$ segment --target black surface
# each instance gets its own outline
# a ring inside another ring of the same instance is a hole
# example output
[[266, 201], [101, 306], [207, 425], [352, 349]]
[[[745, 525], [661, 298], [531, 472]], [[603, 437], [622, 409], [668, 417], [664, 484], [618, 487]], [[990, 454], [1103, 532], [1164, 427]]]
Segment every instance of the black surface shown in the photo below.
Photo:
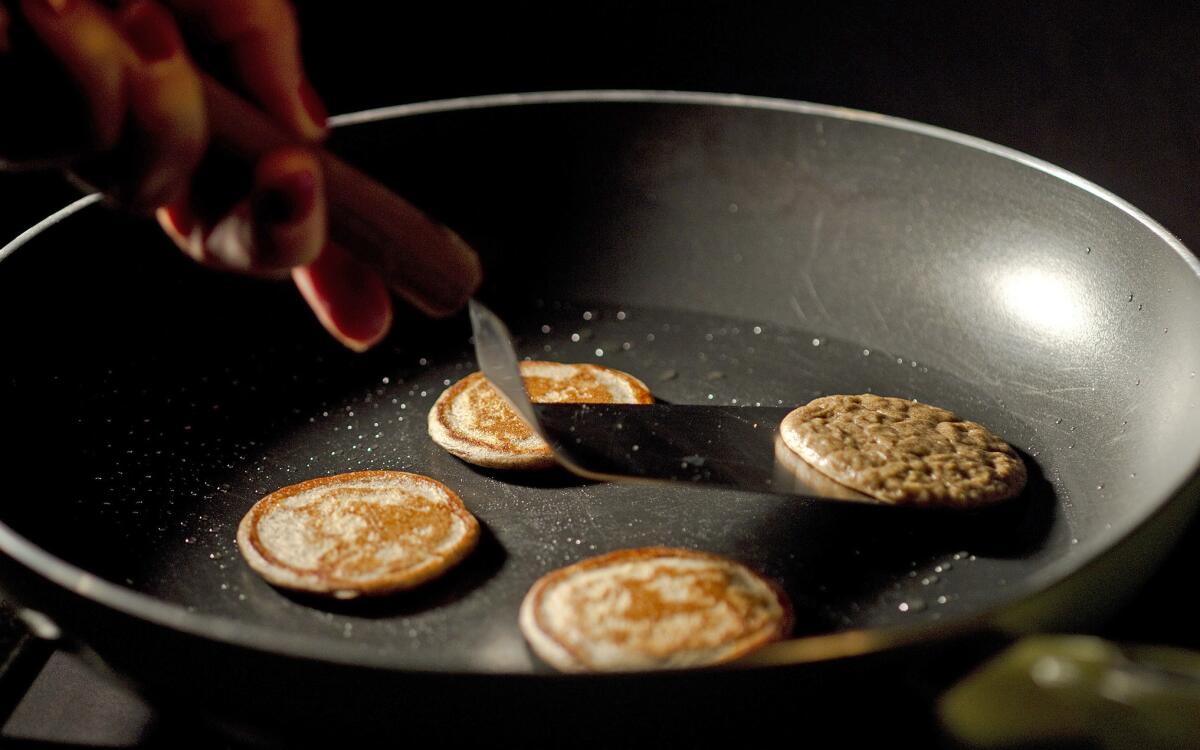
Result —
[[[71, 331], [77, 345], [16, 362], [0, 390], [20, 431], [0, 432], [1, 465], [55, 478], [56, 489], [36, 503], [5, 506], [0, 517], [23, 536], [84, 570], [192, 611], [313, 638], [312, 649], [352, 648], [354, 656], [423, 670], [545, 672], [525, 651], [514, 614], [531, 583], [550, 569], [614, 549], [662, 544], [732, 556], [780, 582], [797, 606], [796, 636], [855, 627], [935, 623], [1014, 599], [1032, 575], [1054, 564], [1081, 560], [1072, 532], [1096, 541], [1104, 531], [1072, 525], [1046, 482], [1033, 482], [1029, 501], [1016, 508], [1005, 535], [960, 534], [890, 509], [804, 504], [789, 496], [692, 492], [687, 485], [636, 486], [481, 471], [450, 456], [428, 439], [425, 415], [442, 388], [475, 369], [461, 319], [389, 339], [366, 357], [339, 350], [307, 320], [288, 290], [188, 272], [161, 239], [95, 207], [57, 227], [8, 261], [0, 287], [0, 317], [11, 309], [3, 292], [45, 277], [44, 262], [66, 263], [75, 269], [66, 291], [99, 315], [42, 325]], [[928, 368], [899, 367], [886, 351], [863, 357], [861, 345], [827, 338], [814, 348], [815, 332], [774, 327], [755, 334], [756, 321], [627, 305], [619, 310], [553, 301], [510, 317], [520, 354], [564, 361], [595, 361], [645, 377], [658, 397], [676, 403], [801, 403], [820, 394], [873, 389], [941, 403], [1013, 437], [1028, 429], [976, 386]], [[233, 538], [240, 518], [257, 498], [276, 488], [317, 476], [373, 468], [429, 473], [453, 488], [485, 527], [479, 553], [415, 596], [334, 606], [281, 595], [245, 566]], [[121, 236], [128, 242], [120, 258], [91, 255], [79, 237]], [[45, 335], [41, 326], [0, 339], [31, 352]], [[144, 319], [147, 308], [168, 311], [153, 322]], [[222, 301], [220, 312], [205, 307], [215, 292]], [[64, 462], [63, 441], [75, 446]], [[105, 277], [105, 266], [125, 269]]]

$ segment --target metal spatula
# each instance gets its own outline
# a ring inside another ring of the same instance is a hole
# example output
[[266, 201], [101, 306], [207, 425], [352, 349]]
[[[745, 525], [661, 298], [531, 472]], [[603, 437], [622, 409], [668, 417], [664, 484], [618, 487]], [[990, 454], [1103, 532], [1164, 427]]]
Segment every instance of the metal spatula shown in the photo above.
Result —
[[550, 446], [558, 462], [571, 472], [587, 478], [610, 481], [688, 482], [700, 487], [713, 487], [845, 501], [877, 502], [823, 477], [792, 453], [779, 436], [777, 427], [792, 407], [750, 407], [656, 403], [648, 405], [608, 404], [533, 404], [527, 396], [508, 329], [500, 319], [480, 302], [469, 302], [476, 355], [481, 371], [517, 412]]

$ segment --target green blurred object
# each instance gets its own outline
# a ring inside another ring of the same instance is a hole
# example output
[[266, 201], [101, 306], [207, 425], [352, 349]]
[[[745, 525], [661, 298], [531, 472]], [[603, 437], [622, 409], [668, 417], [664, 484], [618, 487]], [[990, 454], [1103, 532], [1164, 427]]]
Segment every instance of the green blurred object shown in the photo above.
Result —
[[1122, 646], [1090, 636], [1033, 636], [1024, 638], [957, 683], [939, 699], [938, 712], [943, 728], [957, 741], [972, 748], [1002, 748], [1064, 745], [1121, 750], [1200, 748], [1200, 653], [1183, 649], [1149, 646]]

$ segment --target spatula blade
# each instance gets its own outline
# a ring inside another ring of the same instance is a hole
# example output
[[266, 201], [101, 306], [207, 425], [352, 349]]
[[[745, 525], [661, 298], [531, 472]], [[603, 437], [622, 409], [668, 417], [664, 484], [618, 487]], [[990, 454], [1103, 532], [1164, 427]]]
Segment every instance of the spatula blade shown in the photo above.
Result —
[[474, 299], [469, 303], [476, 355], [481, 371], [521, 417], [549, 444], [558, 462], [573, 473], [597, 480], [689, 483], [699, 488], [719, 488], [827, 499], [871, 501], [865, 497], [825, 478], [793, 454], [779, 436], [778, 425], [792, 408], [666, 404], [532, 404], [526, 394], [508, 329], [496, 315]]

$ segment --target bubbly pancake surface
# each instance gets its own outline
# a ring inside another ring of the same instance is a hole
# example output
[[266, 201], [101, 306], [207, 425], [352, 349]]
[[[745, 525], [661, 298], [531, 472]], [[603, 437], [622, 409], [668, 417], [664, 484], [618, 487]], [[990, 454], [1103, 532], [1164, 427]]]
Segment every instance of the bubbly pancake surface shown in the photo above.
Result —
[[786, 635], [791, 626], [791, 610], [785, 596], [773, 584], [738, 563], [721, 557], [685, 549], [655, 547], [623, 550], [592, 558], [553, 572], [538, 580], [526, 595], [520, 611], [520, 628], [534, 651], [549, 664], [563, 671], [623, 671], [695, 667], [732, 660]]
[[[470, 463], [491, 468], [530, 469], [547, 468], [555, 464], [551, 449], [517, 414], [481, 373], [476, 372], [455, 383], [439, 396], [428, 415], [428, 432], [436, 443], [454, 455]], [[641, 381], [623, 372], [594, 364], [567, 364], [537, 361], [527, 361], [519, 363], [526, 390], [533, 403], [613, 403], [646, 404], [654, 401], [650, 391]]]
[[275, 491], [258, 501], [242, 519], [236, 540], [243, 555], [252, 568], [275, 586], [345, 598], [380, 594], [410, 588], [441, 574], [468, 554], [478, 539], [479, 525], [454, 492], [441, 483], [421, 475], [395, 471], [366, 471], [313, 479]]
[[779, 427], [783, 442], [812, 467], [839, 483], [885, 503], [956, 508], [982, 507], [1016, 497], [1026, 484], [1027, 470], [1021, 458], [1005, 441], [978, 423], [963, 420], [948, 410], [909, 400], [865, 394], [820, 397], [788, 414]]

